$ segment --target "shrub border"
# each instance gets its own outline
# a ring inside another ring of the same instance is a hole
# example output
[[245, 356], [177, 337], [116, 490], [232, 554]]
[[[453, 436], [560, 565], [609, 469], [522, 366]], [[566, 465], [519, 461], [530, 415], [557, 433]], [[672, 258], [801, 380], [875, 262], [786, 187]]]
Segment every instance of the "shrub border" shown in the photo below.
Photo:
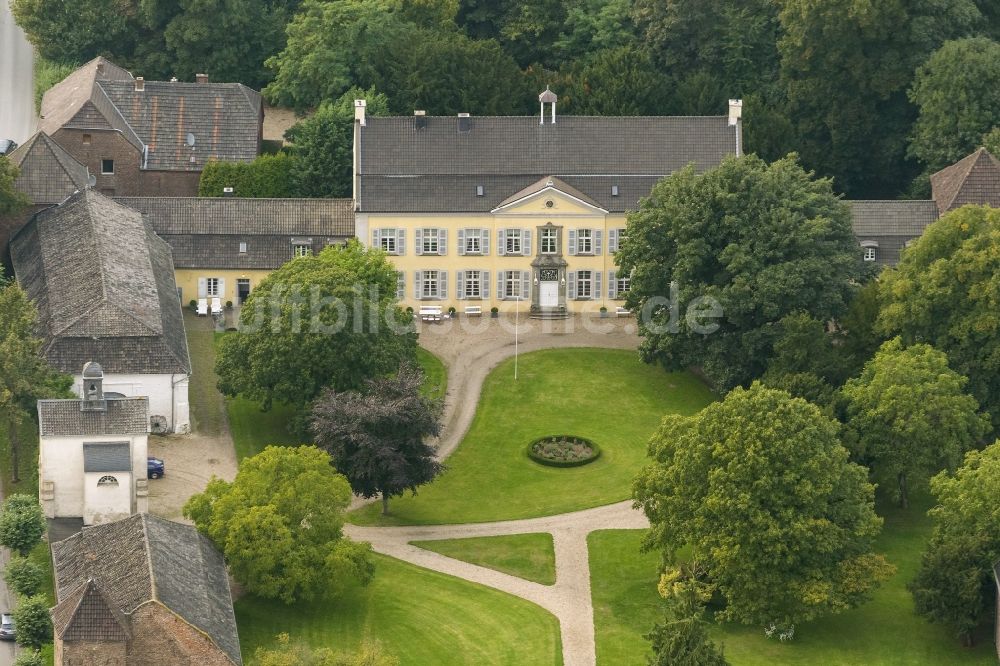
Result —
[[[574, 435], [559, 434], [557, 435], [547, 435], [536, 439], [529, 443], [525, 450], [528, 458], [537, 463], [547, 466], [561, 468], [579, 467], [593, 462], [600, 458], [602, 452], [599, 446], [594, 442], [587, 438]], [[575, 461], [557, 461], [548, 459], [535, 454], [533, 450], [534, 445], [544, 440], [554, 438], [572, 438], [588, 444], [593, 451], [593, 455], [587, 459]]]

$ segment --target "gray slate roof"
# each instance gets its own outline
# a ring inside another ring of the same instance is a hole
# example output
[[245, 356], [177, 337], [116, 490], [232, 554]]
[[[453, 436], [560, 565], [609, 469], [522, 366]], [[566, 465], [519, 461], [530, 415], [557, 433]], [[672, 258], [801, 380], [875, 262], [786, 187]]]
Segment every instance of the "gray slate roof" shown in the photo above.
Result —
[[[365, 212], [463, 212], [490, 211], [511, 195], [545, 177], [556, 176], [593, 199], [609, 211], [619, 212], [635, 208], [640, 197], [648, 195], [652, 183], [692, 162], [700, 171], [717, 165], [727, 154], [735, 154], [740, 126], [729, 126], [727, 117], [609, 117], [563, 116], [540, 126], [538, 117], [471, 117], [469, 132], [458, 132], [456, 117], [426, 117], [426, 128], [416, 129], [413, 117], [371, 117], [361, 129], [360, 182], [360, 211]], [[611, 185], [619, 185], [620, 197], [611, 197]], [[476, 185], [485, 185], [485, 196], [476, 196]]]
[[106, 641], [119, 642], [129, 640], [131, 635], [128, 617], [110, 601], [101, 588], [92, 578], [65, 597], [52, 611], [52, 616], [55, 636], [65, 641]]
[[40, 131], [19, 147], [8, 158], [19, 168], [20, 173], [14, 184], [15, 188], [29, 197], [34, 204], [57, 204], [76, 192], [84, 189], [88, 186], [89, 174], [87, 168], [68, 153], [45, 133]]
[[148, 398], [144, 397], [106, 399], [106, 411], [80, 411], [82, 401], [77, 399], [61, 400], [40, 400], [37, 405], [40, 427], [40, 436], [45, 437], [72, 436], [131, 436], [149, 433]]
[[76, 375], [88, 361], [99, 361], [106, 373], [133, 374], [189, 373], [191, 368], [169, 244], [159, 238], [138, 212], [117, 204], [91, 189], [76, 194], [61, 205], [41, 211], [11, 240], [11, 254], [16, 277], [38, 308], [45, 356], [58, 370]]
[[[119, 131], [139, 152], [147, 150], [147, 160], [143, 167], [152, 170], [201, 170], [208, 159], [251, 161], [258, 155], [261, 136], [262, 100], [259, 93], [237, 83], [202, 83], [145, 81], [143, 91], [135, 91], [135, 80], [131, 73], [99, 56], [82, 66], [46, 92], [42, 100], [40, 129], [52, 135], [62, 127]], [[195, 151], [185, 144], [188, 132], [195, 136]]]
[[242, 664], [237, 629], [228, 578], [223, 558], [210, 542], [193, 527], [172, 522], [147, 514], [139, 514], [123, 520], [87, 528], [80, 533], [52, 545], [57, 597], [61, 603], [70, 600], [76, 590], [92, 579], [116, 608], [128, 615], [142, 604], [152, 601], [159, 602], [195, 627], [206, 633], [235, 664]]
[[[315, 253], [330, 243], [338, 243], [354, 236], [353, 202], [349, 199], [266, 199], [230, 198], [123, 197], [114, 200], [141, 212], [157, 234], [171, 245], [175, 268], [255, 269], [274, 270], [293, 258], [292, 239], [310, 241]], [[247, 252], [240, 254], [240, 243], [247, 243]]]
[[83, 444], [84, 464], [84, 472], [113, 472], [132, 471], [130, 446], [128, 442], [94, 443], [85, 443]]
[[854, 200], [845, 202], [851, 207], [853, 233], [860, 242], [872, 242], [877, 244], [876, 259], [879, 265], [894, 265], [898, 263], [902, 252], [908, 243], [921, 236], [926, 227], [938, 218], [937, 204], [932, 200]]

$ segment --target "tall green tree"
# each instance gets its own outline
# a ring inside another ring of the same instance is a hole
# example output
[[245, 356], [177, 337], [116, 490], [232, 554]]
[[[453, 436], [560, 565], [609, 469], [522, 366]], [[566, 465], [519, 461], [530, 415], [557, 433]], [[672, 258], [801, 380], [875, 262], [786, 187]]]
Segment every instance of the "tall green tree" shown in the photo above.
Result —
[[71, 397], [70, 389], [72, 378], [55, 371], [41, 355], [42, 340], [37, 337], [37, 311], [23, 290], [14, 281], [6, 281], [0, 272], [0, 418], [6, 426], [6, 444], [9, 448], [12, 480], [16, 482], [20, 480], [20, 439], [22, 426], [36, 415], [36, 404], [38, 399]]
[[780, 0], [782, 36], [779, 40], [782, 79], [790, 104], [789, 115], [796, 122], [803, 163], [825, 176], [833, 176], [838, 190], [854, 198], [891, 198], [900, 192], [916, 174], [916, 167], [905, 159], [907, 138], [917, 113], [905, 96], [918, 66], [946, 40], [969, 34], [981, 16], [972, 0], [901, 0], [895, 3], [872, 0]]
[[994, 427], [1000, 426], [1000, 315], [995, 306], [1000, 298], [1000, 210], [968, 206], [946, 214], [928, 227], [920, 238], [904, 253], [898, 267], [884, 271], [879, 282], [880, 310], [876, 327], [877, 332], [888, 337], [901, 336], [904, 345], [927, 343], [946, 354], [950, 365], [956, 372], [969, 378], [969, 390], [992, 417]]
[[243, 306], [238, 332], [224, 337], [220, 343], [216, 363], [220, 389], [227, 395], [243, 395], [268, 409], [275, 400], [304, 409], [328, 386], [343, 391], [362, 387], [366, 380], [393, 372], [405, 361], [415, 361], [416, 335], [409, 319], [396, 303], [396, 270], [382, 251], [365, 248], [354, 239], [344, 247], [330, 246], [317, 255], [295, 258], [262, 280]]
[[84, 62], [102, 54], [114, 57], [131, 54], [143, 32], [139, 0], [83, 0], [70, 5], [58, 0], [12, 0], [11, 10], [15, 18], [39, 53], [46, 58], [59, 62]]
[[52, 619], [50, 615], [46, 598], [42, 594], [21, 599], [12, 613], [16, 631], [16, 642], [20, 646], [37, 650], [44, 644], [52, 640], [53, 632]]
[[214, 477], [203, 492], [192, 496], [184, 506], [184, 513], [222, 552], [233, 576], [251, 592], [261, 597], [280, 599], [286, 603], [336, 597], [352, 580], [366, 585], [375, 573], [368, 544], [352, 542], [343, 535], [344, 512], [352, 499], [349, 484], [331, 465], [329, 455], [314, 447], [269, 446], [257, 455], [244, 459], [234, 480], [230, 483]]
[[328, 388], [313, 405], [311, 426], [318, 446], [330, 453], [334, 464], [347, 478], [354, 492], [366, 498], [381, 496], [384, 516], [388, 514], [390, 497], [402, 495], [407, 489], [415, 493], [418, 486], [428, 483], [444, 470], [444, 466], [435, 459], [435, 449], [425, 441], [440, 434], [443, 405], [440, 400], [424, 396], [422, 392], [423, 373], [413, 366], [406, 365], [393, 377], [368, 380], [361, 391], [338, 392]]
[[16, 213], [31, 203], [26, 195], [16, 189], [14, 184], [19, 174], [19, 169], [5, 156], [0, 156], [0, 216], [10, 215]]
[[291, 175], [297, 195], [307, 197], [352, 197], [354, 112], [354, 99], [366, 99], [366, 114], [370, 116], [382, 116], [390, 114], [388, 98], [372, 89], [366, 90], [353, 87], [335, 101], [322, 103], [312, 115], [297, 123], [286, 132], [286, 138], [292, 142], [291, 150], [294, 157]]
[[703, 564], [705, 581], [713, 583], [726, 600], [726, 607], [715, 615], [718, 619], [782, 628], [856, 606], [893, 570], [871, 547], [883, 523], [874, 511], [874, 487], [868, 483], [866, 469], [848, 461], [848, 452], [838, 439], [839, 424], [806, 401], [756, 383], [748, 389], [738, 389], [691, 417], [667, 416], [648, 446], [653, 462], [639, 474], [634, 483], [634, 497], [652, 524], [645, 546], [664, 551], [664, 562], [673, 562], [678, 551], [686, 547], [685, 557]]
[[898, 337], [883, 344], [858, 378], [848, 381], [842, 391], [846, 403], [848, 440], [858, 458], [868, 464], [877, 480], [895, 485], [900, 507], [908, 508], [908, 490], [911, 485], [922, 484], [942, 469], [953, 469], [966, 451], [974, 447], [991, 428], [988, 416], [979, 413], [977, 400], [963, 391], [969, 380], [948, 367], [947, 355], [926, 344], [918, 344], [905, 348]]
[[930, 57], [917, 71], [909, 97], [919, 110], [910, 146], [910, 154], [923, 164], [927, 172], [934, 172], [964, 157], [982, 145], [983, 136], [993, 128], [1000, 125], [1000, 44], [987, 38], [978, 37], [947, 42]]
[[[671, 370], [699, 366], [717, 387], [725, 389], [750, 382], [765, 372], [779, 329], [774, 325], [788, 314], [800, 312], [820, 321], [831, 321], [845, 311], [859, 274], [860, 251], [852, 232], [849, 209], [834, 194], [829, 180], [817, 180], [799, 166], [793, 155], [769, 165], [753, 155], [727, 159], [718, 167], [699, 175], [691, 165], [662, 180], [628, 219], [628, 234], [615, 258], [623, 274], [632, 273], [632, 286], [626, 301], [640, 316], [641, 354], [646, 361], [658, 361]], [[709, 320], [697, 315], [705, 305]]]
[[37, 499], [28, 495], [20, 494], [12, 494], [7, 497], [0, 508], [0, 544], [16, 552], [22, 556], [27, 556], [36, 545], [41, 542], [42, 537], [45, 533], [46, 525], [42, 509]]
[[697, 564], [673, 569], [662, 576], [658, 589], [665, 600], [663, 622], [657, 624], [645, 638], [651, 642], [654, 655], [649, 661], [649, 666], [728, 666], [721, 649], [713, 643], [709, 634], [709, 624], [705, 618], [705, 605], [710, 601], [714, 587], [698, 581]]
[[992, 619], [995, 596], [993, 566], [1000, 558], [1000, 514], [995, 510], [1000, 491], [1000, 441], [980, 451], [969, 451], [962, 466], [953, 474], [944, 471], [932, 479], [931, 488], [938, 504], [928, 512], [934, 521], [934, 529], [918, 573], [910, 585], [918, 613], [930, 620], [950, 627], [967, 647], [972, 645], [974, 630]]

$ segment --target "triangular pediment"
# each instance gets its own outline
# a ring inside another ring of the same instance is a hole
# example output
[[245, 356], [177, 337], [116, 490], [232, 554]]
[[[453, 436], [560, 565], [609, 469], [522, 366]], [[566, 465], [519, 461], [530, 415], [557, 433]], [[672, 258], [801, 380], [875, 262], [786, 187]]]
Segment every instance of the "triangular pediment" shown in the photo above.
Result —
[[600, 204], [584, 193], [554, 176], [543, 178], [513, 194], [498, 205], [492, 212], [496, 214], [582, 215], [605, 215], [608, 211], [600, 206]]

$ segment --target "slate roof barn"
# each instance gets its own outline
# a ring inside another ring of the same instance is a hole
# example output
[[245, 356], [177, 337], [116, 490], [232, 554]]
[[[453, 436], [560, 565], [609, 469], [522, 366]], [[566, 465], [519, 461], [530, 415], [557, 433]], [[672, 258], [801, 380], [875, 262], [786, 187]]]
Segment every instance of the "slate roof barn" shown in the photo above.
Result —
[[176, 290], [170, 247], [154, 233], [138, 212], [121, 206], [91, 189], [73, 195], [62, 205], [41, 211], [12, 238], [11, 253], [17, 279], [37, 306], [46, 359], [57, 369], [74, 375], [88, 361], [99, 360], [107, 373], [144, 374], [190, 373], [191, 368], [178, 296]]
[[8, 156], [10, 160], [21, 171], [14, 184], [15, 189], [27, 195], [34, 204], [58, 204], [76, 191], [82, 191], [88, 186], [89, 176], [88, 169], [74, 158], [45, 133], [40, 130]]
[[60, 640], [126, 640], [139, 632], [134, 620], [139, 609], [149, 604], [160, 605], [209, 638], [235, 665], [242, 663], [237, 629], [226, 568], [221, 554], [194, 527], [169, 521], [147, 514], [138, 514], [127, 519], [92, 527], [51, 546], [58, 604], [52, 611], [56, 638]]

